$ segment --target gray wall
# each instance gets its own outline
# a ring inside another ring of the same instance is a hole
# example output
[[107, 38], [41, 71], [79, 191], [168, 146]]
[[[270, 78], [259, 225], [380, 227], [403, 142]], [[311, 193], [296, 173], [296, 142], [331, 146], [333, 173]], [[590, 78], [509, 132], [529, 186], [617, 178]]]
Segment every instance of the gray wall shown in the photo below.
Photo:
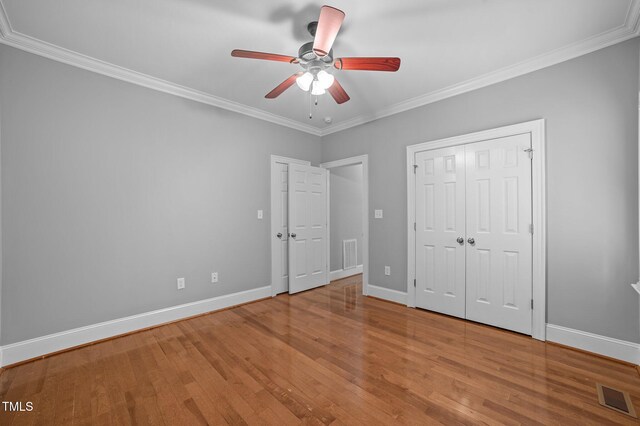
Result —
[[[241, 115], [174, 97], [71, 67], [0, 45], [0, 71], [2, 231], [2, 345], [85, 325], [206, 298], [270, 285], [269, 193], [270, 153], [320, 162], [320, 138]], [[177, 277], [186, 277], [186, 290], [176, 291]], [[210, 284], [211, 271], [219, 271], [220, 283]], [[256, 220], [256, 209], [265, 209], [264, 220]]]
[[[579, 58], [508, 81], [376, 121], [323, 138], [323, 162], [363, 154], [370, 154], [370, 284], [406, 291], [406, 145], [542, 118], [547, 122], [548, 282], [548, 322], [554, 324], [630, 341], [639, 342], [638, 299], [629, 285], [638, 278], [638, 106], [639, 38]], [[374, 208], [384, 209], [384, 219], [373, 220]], [[391, 277], [384, 277], [384, 265], [391, 265]]]
[[357, 264], [362, 266], [362, 249], [361, 245], [362, 237], [362, 211], [363, 169], [361, 164], [347, 166], [330, 169], [330, 270], [335, 271], [343, 268], [343, 260], [342, 245], [344, 239], [357, 239]]
[[[0, 105], [2, 258], [1, 341], [2, 345], [67, 329], [173, 305], [267, 285], [269, 280], [269, 154], [275, 154], [321, 162], [368, 153], [370, 160], [370, 283], [388, 288], [406, 290], [406, 204], [405, 149], [407, 145], [540, 118], [547, 119], [548, 217], [548, 322], [630, 341], [639, 341], [638, 301], [628, 284], [638, 279], [638, 110], [639, 40], [635, 39], [547, 69], [325, 137], [322, 142], [306, 134], [100, 76], [0, 45]], [[187, 289], [176, 291], [176, 277], [187, 277]], [[373, 220], [373, 208], [384, 208], [384, 219]], [[220, 272], [220, 284], [209, 284], [211, 271]], [[267, 213], [261, 222], [255, 218], [259, 207]], [[392, 275], [385, 278], [383, 267], [390, 264]]]

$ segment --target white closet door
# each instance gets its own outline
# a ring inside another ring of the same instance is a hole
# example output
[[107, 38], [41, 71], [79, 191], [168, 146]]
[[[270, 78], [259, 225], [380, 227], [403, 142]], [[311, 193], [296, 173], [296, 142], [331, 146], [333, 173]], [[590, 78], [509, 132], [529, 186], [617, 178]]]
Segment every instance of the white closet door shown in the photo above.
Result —
[[416, 306], [458, 317], [465, 318], [465, 180], [464, 147], [451, 147], [417, 153], [415, 158], [417, 166], [416, 174]]
[[327, 253], [328, 241], [327, 212], [327, 169], [297, 164], [289, 164], [289, 230], [290, 234], [289, 243], [289, 293], [295, 293], [328, 284], [329, 277]]
[[272, 236], [275, 246], [274, 251], [275, 263], [277, 271], [275, 283], [274, 295], [288, 291], [288, 275], [289, 271], [288, 266], [288, 172], [289, 165], [285, 163], [276, 163], [277, 170], [272, 177], [272, 190], [276, 192], [278, 200], [276, 207], [272, 213], [277, 224], [275, 231], [277, 234]]
[[531, 335], [532, 319], [532, 236], [530, 232], [532, 213], [531, 188], [531, 161], [526, 150], [531, 148], [530, 134], [525, 134], [470, 144], [465, 146], [466, 168], [466, 228], [467, 232], [466, 251], [466, 317], [471, 320]]

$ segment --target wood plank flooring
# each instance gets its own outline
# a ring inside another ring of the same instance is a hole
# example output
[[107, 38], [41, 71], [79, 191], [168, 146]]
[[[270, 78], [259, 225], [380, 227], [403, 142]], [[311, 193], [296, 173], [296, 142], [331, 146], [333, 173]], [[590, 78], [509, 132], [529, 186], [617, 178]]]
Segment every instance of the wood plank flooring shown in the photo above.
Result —
[[33, 412], [11, 413], [0, 411], [0, 425], [96, 424], [149, 425], [246, 424], [283, 425], [287, 424], [378, 425], [401, 424], [532, 424], [584, 425], [637, 424], [636, 420], [600, 406], [597, 401], [596, 381], [630, 392], [636, 408], [640, 410], [640, 376], [634, 367], [565, 348], [539, 342], [525, 336], [361, 296], [360, 275], [335, 282], [326, 287], [293, 296], [285, 295], [133, 334], [8, 369], [0, 377], [0, 396], [3, 401], [33, 402]]

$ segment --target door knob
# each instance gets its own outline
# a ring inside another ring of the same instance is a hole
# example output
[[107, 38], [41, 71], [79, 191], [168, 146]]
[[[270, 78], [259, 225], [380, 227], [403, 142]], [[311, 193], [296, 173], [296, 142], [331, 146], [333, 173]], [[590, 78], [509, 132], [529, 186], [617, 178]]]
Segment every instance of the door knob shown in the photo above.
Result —
[[296, 233], [291, 233], [291, 237], [295, 239], [296, 237]]
[[277, 236], [277, 238], [281, 239], [283, 235], [282, 233], [279, 233], [275, 236]]
[[474, 245], [475, 243], [475, 242], [474, 238], [468, 238], [467, 242], [471, 245]]
[[464, 243], [464, 238], [462, 237], [458, 237], [456, 241], [461, 245], [465, 244]]

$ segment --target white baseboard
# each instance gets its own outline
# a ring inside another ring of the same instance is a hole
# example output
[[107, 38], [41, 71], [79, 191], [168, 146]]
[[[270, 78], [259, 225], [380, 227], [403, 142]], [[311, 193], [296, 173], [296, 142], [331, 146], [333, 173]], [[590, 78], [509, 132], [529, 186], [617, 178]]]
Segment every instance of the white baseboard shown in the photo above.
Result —
[[369, 284], [367, 287], [367, 295], [401, 304], [407, 306], [407, 293], [399, 291], [373, 285]]
[[60, 332], [0, 347], [0, 366], [5, 366], [77, 346], [142, 329], [155, 326], [193, 316], [269, 297], [271, 296], [271, 286], [259, 288], [216, 297], [162, 309]]
[[547, 324], [547, 340], [613, 358], [629, 362], [635, 364], [640, 364], [640, 344], [616, 339], [551, 324]]
[[[271, 296], [271, 286], [259, 288], [203, 300], [95, 324], [7, 345], [0, 347], [0, 366], [4, 366], [107, 338], [209, 312], [269, 297]], [[616, 339], [547, 323], [547, 340], [602, 355], [640, 365], [640, 344]], [[368, 284], [367, 295], [405, 305], [407, 301], [407, 293]]]
[[343, 269], [332, 271], [330, 271], [330, 281], [334, 281], [337, 280], [351, 276], [363, 273], [363, 265], [359, 265], [354, 268], [349, 269], [345, 270]]

